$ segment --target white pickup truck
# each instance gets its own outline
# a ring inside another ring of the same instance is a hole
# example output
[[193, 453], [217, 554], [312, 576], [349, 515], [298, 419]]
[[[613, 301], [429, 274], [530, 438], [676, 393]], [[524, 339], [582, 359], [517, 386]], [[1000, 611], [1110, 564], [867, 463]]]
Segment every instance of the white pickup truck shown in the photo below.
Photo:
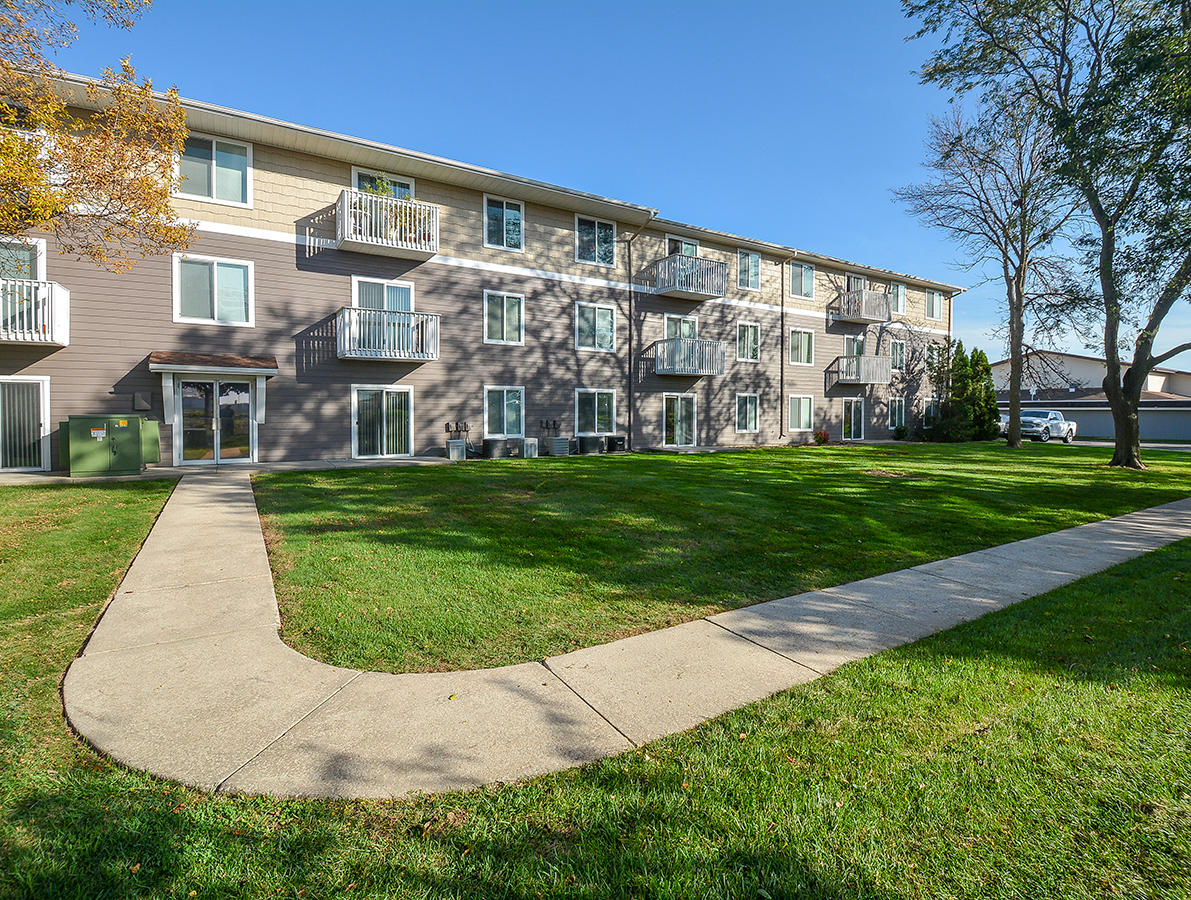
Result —
[[1037, 409], [1030, 409], [1021, 411], [1021, 429], [1022, 437], [1046, 443], [1053, 438], [1058, 438], [1069, 445], [1075, 438], [1077, 431], [1077, 422], [1066, 420], [1061, 412], [1053, 410]]

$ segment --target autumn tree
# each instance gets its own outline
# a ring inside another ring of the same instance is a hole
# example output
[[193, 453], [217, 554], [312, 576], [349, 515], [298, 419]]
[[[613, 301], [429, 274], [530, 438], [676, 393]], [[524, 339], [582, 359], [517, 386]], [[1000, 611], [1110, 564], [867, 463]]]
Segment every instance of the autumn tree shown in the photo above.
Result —
[[77, 38], [77, 25], [70, 15], [77, 13], [113, 27], [130, 28], [150, 2], [145, 0], [0, 0], [0, 234], [21, 237], [37, 233], [51, 233], [62, 252], [89, 259], [112, 272], [128, 270], [138, 258], [185, 249], [194, 230], [176, 219], [169, 197], [178, 183], [174, 162], [186, 139], [185, 117], [175, 90], [156, 97], [148, 80], [139, 80], [129, 60], [73, 93], [66, 89], [51, 56]]
[[1097, 305], [1107, 369], [1103, 384], [1116, 426], [1113, 465], [1142, 469], [1137, 409], [1148, 372], [1191, 346], [1189, 341], [1157, 353], [1154, 348], [1161, 324], [1177, 303], [1187, 299], [1191, 275], [1191, 4], [1185, 0], [902, 0], [903, 9], [922, 23], [918, 34], [941, 38], [922, 70], [923, 79], [962, 94], [972, 90], [1006, 108], [1024, 102], [1036, 103], [1054, 134], [1056, 171], [1086, 208], [1092, 224], [1087, 247], [1092, 299]]

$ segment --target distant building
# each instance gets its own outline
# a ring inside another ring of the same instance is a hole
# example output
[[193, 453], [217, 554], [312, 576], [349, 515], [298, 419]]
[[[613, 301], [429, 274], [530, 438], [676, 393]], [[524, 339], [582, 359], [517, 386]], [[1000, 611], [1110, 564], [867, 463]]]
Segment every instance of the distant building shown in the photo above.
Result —
[[[1102, 385], [1106, 372], [1106, 361], [1096, 357], [1052, 351], [1036, 351], [1028, 355], [1021, 396], [1023, 409], [1034, 408], [1056, 409], [1079, 424], [1079, 436], [1112, 438], [1114, 432], [1113, 420]], [[1191, 372], [1159, 367], [1148, 373], [1138, 413], [1142, 440], [1191, 440]], [[992, 374], [1002, 412], [1008, 411], [1010, 362], [1006, 359], [991, 363]]]

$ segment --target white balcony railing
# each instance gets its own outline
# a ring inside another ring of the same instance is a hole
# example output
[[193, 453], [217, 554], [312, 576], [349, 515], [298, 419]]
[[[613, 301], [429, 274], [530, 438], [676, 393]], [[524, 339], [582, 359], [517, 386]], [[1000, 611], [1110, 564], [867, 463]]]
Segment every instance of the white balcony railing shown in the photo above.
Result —
[[338, 358], [405, 361], [436, 360], [439, 356], [439, 316], [434, 314], [345, 307], [339, 311], [337, 319], [337, 354]]
[[725, 371], [725, 343], [720, 341], [686, 338], [672, 338], [658, 341], [655, 346], [655, 372], [659, 375], [678, 375], [689, 376], [722, 375]]
[[725, 262], [678, 254], [674, 254], [655, 261], [655, 291], [658, 295], [691, 299], [719, 298], [725, 296], [727, 283], [727, 266]]
[[439, 208], [431, 204], [348, 189], [341, 193], [337, 206], [336, 235], [338, 248], [415, 259], [427, 259], [439, 251]]
[[841, 383], [862, 384], [889, 384], [892, 378], [891, 356], [841, 356], [836, 359], [837, 380]]
[[890, 294], [879, 291], [865, 289], [848, 291], [841, 295], [839, 309], [835, 319], [842, 321], [862, 323], [887, 323], [891, 317], [892, 298]]
[[69, 341], [70, 292], [59, 283], [18, 279], [0, 279], [0, 342], [13, 342], [67, 346]]

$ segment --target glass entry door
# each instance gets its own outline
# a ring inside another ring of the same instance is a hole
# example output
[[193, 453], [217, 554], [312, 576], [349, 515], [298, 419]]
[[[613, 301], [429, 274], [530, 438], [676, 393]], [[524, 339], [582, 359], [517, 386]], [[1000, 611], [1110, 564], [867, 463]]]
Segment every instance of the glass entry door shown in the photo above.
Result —
[[862, 440], [864, 436], [864, 402], [862, 398], [844, 398], [843, 403], [843, 440]]
[[177, 404], [180, 422], [181, 448], [180, 460], [184, 464], [218, 463], [252, 460], [254, 445], [254, 425], [252, 383], [245, 381], [188, 380], [179, 382]]
[[684, 447], [695, 445], [696, 416], [695, 397], [691, 395], [665, 395], [664, 400], [664, 445]]

